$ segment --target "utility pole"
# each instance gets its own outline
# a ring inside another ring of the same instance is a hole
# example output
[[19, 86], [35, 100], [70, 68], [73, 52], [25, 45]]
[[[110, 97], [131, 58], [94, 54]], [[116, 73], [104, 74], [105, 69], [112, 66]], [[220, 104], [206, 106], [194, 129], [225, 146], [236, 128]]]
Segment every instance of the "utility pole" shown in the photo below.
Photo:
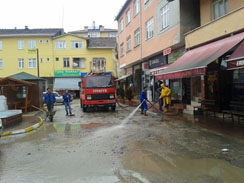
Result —
[[39, 49], [38, 48], [36, 49], [37, 53], [37, 69], [38, 77], [40, 77], [39, 64]]

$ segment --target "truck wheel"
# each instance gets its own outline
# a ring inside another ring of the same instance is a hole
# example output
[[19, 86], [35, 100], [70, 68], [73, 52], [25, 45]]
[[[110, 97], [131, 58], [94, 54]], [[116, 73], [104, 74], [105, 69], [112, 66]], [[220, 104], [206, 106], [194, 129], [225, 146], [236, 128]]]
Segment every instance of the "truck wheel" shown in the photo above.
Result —
[[116, 106], [112, 106], [111, 109], [112, 112], [115, 112], [116, 108]]
[[85, 106], [81, 107], [83, 108], [83, 112], [87, 112], [87, 107], [83, 107]]

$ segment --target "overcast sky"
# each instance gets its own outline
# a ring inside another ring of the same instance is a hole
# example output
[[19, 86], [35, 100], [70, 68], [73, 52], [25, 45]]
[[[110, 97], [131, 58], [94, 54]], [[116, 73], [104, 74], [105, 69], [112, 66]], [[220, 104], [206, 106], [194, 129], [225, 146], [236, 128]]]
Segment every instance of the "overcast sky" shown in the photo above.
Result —
[[91, 26], [93, 21], [95, 21], [97, 25], [103, 25], [107, 28], [117, 28], [117, 23], [113, 20], [125, 2], [125, 0], [0, 0], [0, 4], [1, 8], [0, 13], [0, 28], [24, 28], [25, 25], [29, 26], [29, 28], [64, 28], [66, 32], [74, 30], [78, 30], [83, 29], [85, 25]]

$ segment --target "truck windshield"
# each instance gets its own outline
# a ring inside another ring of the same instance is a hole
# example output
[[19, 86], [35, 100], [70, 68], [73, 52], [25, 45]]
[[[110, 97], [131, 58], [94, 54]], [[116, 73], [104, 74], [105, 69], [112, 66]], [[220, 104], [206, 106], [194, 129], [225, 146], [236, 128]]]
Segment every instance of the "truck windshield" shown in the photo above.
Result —
[[112, 87], [112, 79], [111, 75], [107, 76], [90, 76], [86, 78], [86, 88], [105, 88]]

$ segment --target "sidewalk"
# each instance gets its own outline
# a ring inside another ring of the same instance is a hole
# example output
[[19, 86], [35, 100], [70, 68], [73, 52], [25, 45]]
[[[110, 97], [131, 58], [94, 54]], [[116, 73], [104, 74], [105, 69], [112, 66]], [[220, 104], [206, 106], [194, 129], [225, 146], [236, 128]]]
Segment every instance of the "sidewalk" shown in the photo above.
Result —
[[[17, 132], [23, 133], [21, 131], [27, 132], [32, 130], [42, 125], [36, 125], [42, 121], [41, 116], [42, 118], [42, 113], [38, 111], [32, 111], [34, 112], [30, 112], [27, 114], [23, 114], [22, 118], [22, 122], [19, 123], [19, 124], [9, 127], [3, 129], [3, 132], [4, 136], [9, 135], [8, 131], [9, 132], [16, 132], [17, 135]], [[34, 128], [31, 126], [35, 125], [36, 127]]]

